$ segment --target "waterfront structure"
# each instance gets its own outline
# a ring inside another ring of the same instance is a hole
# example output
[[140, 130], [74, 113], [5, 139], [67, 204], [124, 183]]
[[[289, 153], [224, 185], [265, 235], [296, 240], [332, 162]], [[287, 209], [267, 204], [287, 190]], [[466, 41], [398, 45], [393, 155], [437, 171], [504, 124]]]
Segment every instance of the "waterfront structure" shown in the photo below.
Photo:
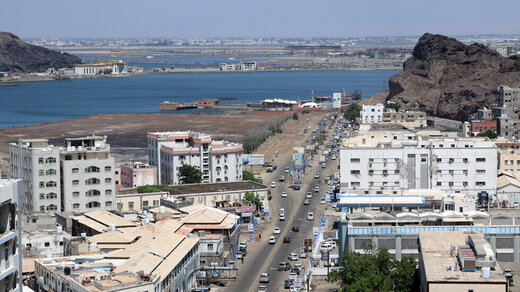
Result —
[[489, 243], [485, 239], [481, 232], [447, 231], [421, 231], [419, 234], [419, 271], [421, 282], [421, 287], [420, 291], [424, 292], [449, 291], [459, 292], [476, 291], [508, 291], [508, 283], [501, 268], [497, 263], [492, 249]]
[[106, 143], [106, 136], [102, 137], [98, 136], [89, 136], [77, 138], [65, 138], [66, 147], [60, 153], [60, 162], [62, 178], [62, 187], [61, 194], [63, 203], [62, 207], [62, 211], [86, 212], [98, 209], [105, 210], [113, 210], [115, 207], [115, 160], [110, 154], [110, 145]]
[[14, 179], [21, 179], [20, 190], [21, 194], [19, 202], [22, 213], [27, 214], [34, 212], [53, 212], [61, 210], [61, 204], [60, 195], [61, 191], [60, 152], [60, 148], [49, 144], [47, 139], [21, 139], [14, 143], [9, 143], [9, 151], [10, 177]]
[[22, 259], [20, 247], [21, 237], [21, 214], [19, 197], [23, 189], [21, 186], [23, 181], [19, 180], [14, 180], [0, 179], [0, 243], [2, 247], [2, 251], [0, 254], [0, 290], [17, 292], [22, 291]]
[[241, 144], [224, 141], [215, 141], [211, 139], [210, 135], [189, 131], [178, 131], [176, 132], [158, 132], [148, 133], [148, 146], [149, 164], [153, 166], [157, 167], [158, 179], [158, 184], [166, 184], [175, 185], [180, 184], [180, 180], [178, 172], [178, 168], [185, 164], [191, 165], [199, 168], [202, 173], [202, 183], [225, 182], [242, 181], [242, 158], [243, 148]]
[[109, 74], [121, 74], [127, 72], [127, 65], [121, 59], [116, 61], [97, 61], [92, 63], [80, 64], [76, 64], [74, 69], [74, 73], [78, 75], [86, 75]]
[[361, 113], [361, 123], [377, 123], [382, 122], [384, 109], [384, 105], [382, 104], [377, 104], [375, 105], [363, 105]]
[[486, 138], [442, 138], [427, 136], [420, 136], [413, 133], [401, 133], [371, 132], [343, 141], [343, 147], [340, 151], [341, 187], [343, 191], [353, 193], [374, 194], [400, 194], [409, 189], [439, 189], [447, 192], [468, 194], [475, 197], [486, 193], [490, 198], [496, 194], [497, 180], [497, 149], [494, 142]]
[[222, 71], [253, 71], [258, 69], [258, 65], [256, 61], [243, 61], [245, 62], [235, 63], [223, 63], [219, 64], [219, 69]]
[[119, 175], [120, 177], [119, 182], [122, 188], [132, 188], [140, 186], [151, 185], [157, 184], [156, 178], [157, 176], [156, 168], [146, 163], [138, 161], [132, 161], [124, 163], [120, 166]]

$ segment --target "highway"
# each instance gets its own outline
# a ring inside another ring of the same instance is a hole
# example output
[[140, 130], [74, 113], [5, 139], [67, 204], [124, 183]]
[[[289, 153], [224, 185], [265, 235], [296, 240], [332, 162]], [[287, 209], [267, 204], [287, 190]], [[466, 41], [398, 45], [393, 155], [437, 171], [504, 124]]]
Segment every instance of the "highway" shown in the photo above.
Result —
[[[300, 259], [296, 262], [288, 260], [288, 254], [294, 252], [300, 255], [304, 239], [313, 239], [312, 230], [314, 226], [318, 226], [325, 206], [320, 204], [320, 200], [328, 190], [329, 186], [324, 183], [324, 177], [338, 171], [337, 167], [339, 160], [329, 160], [326, 168], [322, 169], [318, 162], [318, 156], [311, 162], [311, 166], [303, 178], [301, 190], [296, 191], [288, 188], [291, 183], [290, 175], [284, 172], [285, 167], [292, 169], [292, 154], [288, 153], [280, 159], [277, 170], [268, 176], [276, 183], [276, 187], [271, 189], [273, 198], [270, 202], [270, 212], [271, 222], [267, 224], [267, 229], [263, 234], [262, 241], [254, 243], [260, 245], [254, 252], [250, 252], [245, 258], [245, 263], [239, 267], [239, 280], [230, 282], [224, 291], [257, 291], [258, 285], [266, 285], [268, 291], [283, 291], [284, 280], [289, 278], [289, 271], [277, 271], [278, 263], [283, 262], [290, 262], [292, 267], [297, 262], [304, 264], [307, 259]], [[281, 233], [276, 235], [276, 244], [270, 246], [267, 241], [275, 226], [281, 227]], [[262, 272], [268, 273], [271, 278], [268, 284], [259, 284], [259, 277]], [[311, 192], [313, 196], [309, 205], [302, 205], [307, 192]], [[285, 209], [286, 221], [280, 221], [278, 215], [280, 207]], [[314, 183], [321, 181], [319, 193], [314, 192]], [[314, 220], [307, 220], [307, 212], [314, 212]], [[291, 237], [291, 243], [283, 243], [283, 236]], [[300, 228], [299, 232], [290, 231], [295, 224]], [[288, 193], [288, 198], [282, 198], [280, 194], [284, 191]], [[313, 178], [316, 172], [320, 172], [320, 180]], [[285, 175], [285, 182], [279, 182], [278, 177]], [[266, 185], [270, 185], [271, 181], [266, 181]]]

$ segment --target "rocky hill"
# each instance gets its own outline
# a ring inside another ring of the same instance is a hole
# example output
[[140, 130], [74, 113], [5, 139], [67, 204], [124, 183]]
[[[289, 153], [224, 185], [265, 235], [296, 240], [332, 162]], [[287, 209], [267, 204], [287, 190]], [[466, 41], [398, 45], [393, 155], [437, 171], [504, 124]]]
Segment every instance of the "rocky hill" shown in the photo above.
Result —
[[495, 89], [501, 85], [507, 85], [511, 87], [520, 87], [520, 59], [516, 57], [504, 58], [496, 52], [481, 44], [466, 45], [453, 38], [426, 33], [419, 40], [413, 51], [413, 56], [404, 62], [403, 71], [391, 77], [389, 81], [389, 91], [381, 93], [371, 98], [369, 102], [394, 101], [401, 103], [404, 109], [425, 111], [430, 115], [460, 120], [465, 120], [478, 109], [496, 103]]
[[6, 32], [0, 32], [0, 71], [15, 72], [42, 72], [50, 68], [59, 68], [72, 67], [74, 64], [82, 62], [79, 57], [65, 53], [62, 53], [45, 48], [29, 44], [21, 40], [14, 34]]

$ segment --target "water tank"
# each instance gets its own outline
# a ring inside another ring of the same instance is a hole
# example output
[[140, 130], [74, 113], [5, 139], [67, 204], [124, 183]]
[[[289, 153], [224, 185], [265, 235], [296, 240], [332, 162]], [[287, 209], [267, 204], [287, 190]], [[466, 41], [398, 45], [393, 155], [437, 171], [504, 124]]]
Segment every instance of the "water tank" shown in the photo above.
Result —
[[62, 234], [63, 231], [62, 226], [57, 226], [57, 234]]
[[81, 233], [81, 236], [84, 240], [86, 237], [86, 233]]
[[145, 225], [149, 224], [150, 222], [151, 221], [147, 218], [146, 217], [143, 221]]
[[110, 224], [109, 227], [111, 231], [115, 231], [116, 229], [115, 224]]
[[490, 276], [490, 268], [488, 267], [483, 267], [481, 270], [481, 277], [484, 278], [489, 278]]
[[189, 238], [193, 238], [194, 237], [193, 233], [190, 233], [186, 236]]
[[160, 214], [165, 213], [165, 206], [160, 206], [159, 209], [159, 213], [162, 213]]

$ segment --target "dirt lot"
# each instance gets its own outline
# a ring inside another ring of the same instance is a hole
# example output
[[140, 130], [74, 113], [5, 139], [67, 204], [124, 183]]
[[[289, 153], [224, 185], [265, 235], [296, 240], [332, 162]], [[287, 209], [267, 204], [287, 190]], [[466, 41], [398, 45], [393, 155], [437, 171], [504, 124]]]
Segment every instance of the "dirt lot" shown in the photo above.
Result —
[[0, 129], [0, 170], [5, 174], [7, 170], [7, 161], [8, 143], [23, 138], [49, 138], [54, 145], [63, 145], [63, 137], [74, 137], [94, 134], [99, 135], [107, 135], [108, 141], [111, 145], [114, 156], [118, 159], [142, 159], [146, 154], [147, 141], [145, 136], [147, 132], [156, 131], [191, 130], [211, 134], [214, 139], [224, 139], [232, 141], [240, 141], [241, 137], [254, 128], [272, 121], [281, 121], [291, 114], [286, 112], [275, 115], [264, 116], [252, 113], [194, 114], [163, 113], [157, 114], [103, 114], [36, 125]]

